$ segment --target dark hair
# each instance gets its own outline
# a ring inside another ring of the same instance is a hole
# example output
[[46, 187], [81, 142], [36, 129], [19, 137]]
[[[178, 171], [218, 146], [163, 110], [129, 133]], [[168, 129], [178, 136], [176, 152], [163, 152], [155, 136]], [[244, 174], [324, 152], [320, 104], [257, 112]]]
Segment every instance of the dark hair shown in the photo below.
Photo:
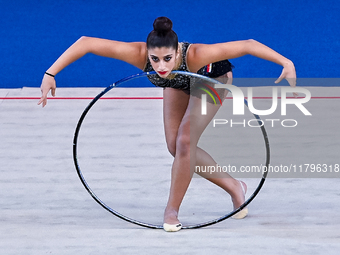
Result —
[[154, 21], [153, 25], [154, 29], [149, 34], [147, 38], [147, 49], [159, 47], [169, 47], [174, 48], [177, 52], [178, 46], [178, 39], [177, 35], [172, 29], [172, 22], [169, 18], [165, 17], [159, 17]]

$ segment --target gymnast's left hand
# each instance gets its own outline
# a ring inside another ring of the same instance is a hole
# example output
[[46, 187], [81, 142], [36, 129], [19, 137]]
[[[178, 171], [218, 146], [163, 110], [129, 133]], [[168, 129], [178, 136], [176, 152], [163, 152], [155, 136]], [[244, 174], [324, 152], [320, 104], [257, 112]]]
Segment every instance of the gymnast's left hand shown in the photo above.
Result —
[[54, 98], [55, 95], [56, 85], [55, 79], [53, 77], [46, 75], [44, 75], [41, 86], [40, 89], [41, 87], [42, 96], [38, 103], [39, 106], [41, 103], [43, 108], [47, 103], [47, 96], [50, 90], [51, 90], [51, 94]]
[[[292, 61], [288, 60], [284, 65], [283, 63], [283, 68], [282, 72], [280, 76], [275, 82], [276, 84], [280, 82], [284, 79], [286, 79], [291, 87], [295, 88], [296, 86], [296, 74], [295, 67]], [[298, 96], [298, 93], [294, 92], [293, 94], [295, 98], [296, 97]]]

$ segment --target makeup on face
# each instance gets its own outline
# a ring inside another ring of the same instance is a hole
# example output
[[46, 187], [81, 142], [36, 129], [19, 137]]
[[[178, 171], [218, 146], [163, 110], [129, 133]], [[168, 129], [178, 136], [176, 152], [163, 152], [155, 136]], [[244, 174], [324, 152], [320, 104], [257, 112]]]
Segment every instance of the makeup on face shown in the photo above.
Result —
[[157, 74], [163, 78], [166, 78], [171, 72], [174, 68], [176, 63], [176, 50], [172, 48], [160, 47], [162, 48], [157, 48], [149, 49], [148, 56], [150, 60], [151, 64], [153, 68], [157, 73]]

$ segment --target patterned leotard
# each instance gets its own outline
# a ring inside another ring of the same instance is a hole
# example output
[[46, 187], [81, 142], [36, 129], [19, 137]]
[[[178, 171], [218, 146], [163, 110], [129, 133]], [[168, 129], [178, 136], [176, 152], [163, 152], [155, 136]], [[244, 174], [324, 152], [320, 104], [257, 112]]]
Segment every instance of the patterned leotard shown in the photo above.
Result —
[[[162, 78], [157, 74], [148, 75], [148, 80], [156, 86], [162, 87], [164, 88], [169, 87], [183, 90], [189, 94], [190, 88], [190, 77], [182, 74], [178, 74], [171, 78]], [[227, 73], [232, 70], [233, 66], [231, 64], [228, 60], [222, 60], [224, 61], [217, 62], [201, 68], [197, 73], [212, 78], [216, 78]], [[177, 70], [180, 71], [185, 71], [189, 72], [186, 61], [186, 57], [190, 44], [186, 42], [182, 44], [182, 59], [181, 64]], [[146, 66], [143, 71], [148, 72], [154, 71], [149, 59], [148, 58]]]

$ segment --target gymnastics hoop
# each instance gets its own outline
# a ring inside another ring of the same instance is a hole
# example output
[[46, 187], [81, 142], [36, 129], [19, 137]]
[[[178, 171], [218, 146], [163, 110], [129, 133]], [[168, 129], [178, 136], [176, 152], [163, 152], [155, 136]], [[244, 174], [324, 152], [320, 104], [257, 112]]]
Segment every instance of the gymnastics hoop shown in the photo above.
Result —
[[[120, 80], [110, 85], [106, 88], [93, 99], [85, 109], [82, 114], [77, 124], [74, 136], [73, 143], [73, 158], [76, 170], [79, 177], [81, 181], [85, 188], [96, 202], [98, 203], [105, 209], [117, 217], [134, 224], [145, 227], [155, 229], [163, 229], [163, 225], [156, 225], [139, 221], [128, 217], [114, 210], [107, 205], [97, 197], [90, 187], [87, 183], [80, 169], [77, 157], [77, 145], [79, 132], [84, 119], [87, 114], [94, 104], [104, 95], [113, 88], [118, 86], [118, 85], [131, 80], [149, 75], [156, 74], [154, 70], [153, 72], [145, 72], [133, 75]], [[194, 229], [204, 227], [218, 223], [223, 221], [227, 219], [240, 211], [248, 205], [257, 195], [261, 189], [264, 183], [267, 176], [267, 171], [264, 171], [261, 179], [257, 187], [251, 196], [237, 209], [221, 217], [207, 222], [195, 224], [196, 225], [183, 226], [182, 229]], [[265, 144], [266, 152], [266, 160], [265, 164], [267, 170], [270, 162], [270, 150], [268, 136], [263, 124], [263, 122], [257, 114], [253, 114], [257, 120], [262, 132]], [[215, 80], [208, 77], [193, 73], [182, 71], [174, 71], [171, 73], [176, 73], [190, 76], [203, 79], [204, 80], [215, 83], [221, 83]], [[249, 106], [245, 98], [244, 102], [247, 107]]]

